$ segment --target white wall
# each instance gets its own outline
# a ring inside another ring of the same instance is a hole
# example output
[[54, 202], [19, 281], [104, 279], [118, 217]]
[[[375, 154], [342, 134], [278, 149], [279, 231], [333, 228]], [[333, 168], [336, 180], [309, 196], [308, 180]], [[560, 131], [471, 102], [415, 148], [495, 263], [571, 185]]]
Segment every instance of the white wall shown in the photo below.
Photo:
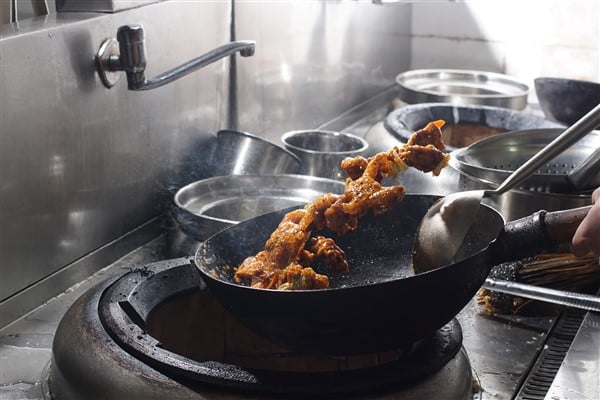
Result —
[[426, 68], [447, 68], [476, 69], [504, 73], [525, 81], [531, 88], [530, 102], [536, 102], [533, 78], [540, 76], [552, 76], [600, 82], [600, 0], [468, 0], [464, 1], [418, 1], [412, 4], [412, 46], [411, 69]]

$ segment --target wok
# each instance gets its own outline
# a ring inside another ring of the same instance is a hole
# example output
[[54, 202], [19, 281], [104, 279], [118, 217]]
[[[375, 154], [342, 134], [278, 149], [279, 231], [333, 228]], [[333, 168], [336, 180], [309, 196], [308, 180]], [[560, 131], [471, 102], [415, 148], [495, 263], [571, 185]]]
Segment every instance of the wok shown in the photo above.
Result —
[[[326, 231], [325, 236], [332, 237], [347, 253], [351, 271], [343, 275], [330, 276], [330, 288], [322, 290], [282, 291], [251, 288], [234, 283], [234, 269], [245, 258], [263, 249], [266, 240], [285, 214], [293, 208], [262, 215], [226, 229], [209, 238], [197, 250], [193, 263], [216, 298], [237, 318], [255, 332], [277, 344], [302, 352], [335, 354], [357, 354], [403, 348], [422, 338], [428, 337], [458, 314], [480, 288], [493, 265], [552, 249], [556, 243], [570, 239], [578, 223], [585, 214], [585, 209], [577, 209], [576, 215], [565, 228], [556, 222], [563, 220], [554, 213], [540, 212], [506, 224], [498, 212], [484, 204], [479, 207], [476, 221], [452, 263], [435, 270], [415, 275], [412, 269], [412, 252], [415, 233], [425, 213], [440, 196], [406, 195], [402, 202], [385, 214], [361, 218], [358, 229], [339, 238]], [[322, 266], [314, 264], [315, 270], [323, 272]]]

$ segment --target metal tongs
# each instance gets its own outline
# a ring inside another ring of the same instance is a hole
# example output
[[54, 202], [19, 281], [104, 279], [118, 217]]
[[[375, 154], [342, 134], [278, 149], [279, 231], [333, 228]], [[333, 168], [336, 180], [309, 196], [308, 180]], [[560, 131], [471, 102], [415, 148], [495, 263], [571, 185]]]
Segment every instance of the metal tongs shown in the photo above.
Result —
[[516, 282], [487, 278], [482, 286], [484, 288], [491, 291], [495, 291], [526, 298], [580, 309], [588, 311], [600, 312], [600, 297], [598, 296], [554, 289]]

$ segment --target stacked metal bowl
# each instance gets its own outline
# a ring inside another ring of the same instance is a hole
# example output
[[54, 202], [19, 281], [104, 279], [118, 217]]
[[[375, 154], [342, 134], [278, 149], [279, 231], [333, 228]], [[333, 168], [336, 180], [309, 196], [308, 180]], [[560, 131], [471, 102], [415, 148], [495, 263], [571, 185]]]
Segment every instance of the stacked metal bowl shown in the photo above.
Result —
[[230, 130], [217, 131], [215, 176], [190, 183], [177, 191], [174, 197], [174, 217], [181, 231], [194, 241], [203, 241], [221, 230], [247, 219], [270, 212], [306, 203], [325, 193], [342, 193], [344, 185], [341, 181], [299, 174], [302, 169], [302, 163], [298, 157], [284, 148], [250, 133]]

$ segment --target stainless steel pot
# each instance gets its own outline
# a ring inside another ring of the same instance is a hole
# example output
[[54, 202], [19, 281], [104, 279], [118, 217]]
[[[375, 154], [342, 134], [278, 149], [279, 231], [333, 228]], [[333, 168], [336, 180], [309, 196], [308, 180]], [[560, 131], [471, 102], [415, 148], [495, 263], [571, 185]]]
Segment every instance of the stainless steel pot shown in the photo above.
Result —
[[[466, 148], [453, 152], [453, 158], [456, 168], [469, 175], [480, 178], [484, 181], [500, 184], [517, 168], [526, 162], [563, 132], [563, 129], [533, 129], [506, 133], [483, 139]], [[600, 173], [598, 169], [600, 164], [600, 132], [593, 131], [554, 158], [524, 181], [521, 186], [531, 188], [530, 190], [558, 193], [569, 193], [589, 191], [600, 185]]]
[[300, 130], [288, 132], [283, 134], [281, 139], [285, 146], [285, 148], [294, 153], [301, 159], [303, 166], [303, 173], [314, 176], [319, 176], [333, 179], [344, 180], [347, 176], [345, 172], [340, 168], [340, 163], [344, 158], [365, 155], [369, 145], [365, 140], [353, 134], [333, 131], [321, 130]]
[[222, 130], [217, 132], [215, 163], [213, 170], [215, 176], [248, 174], [255, 175], [280, 174], [295, 174], [300, 172], [302, 165], [301, 160], [293, 153], [274, 143], [246, 132], [231, 130]]
[[[483, 203], [492, 207], [501, 213], [508, 222], [531, 214], [542, 209], [549, 211], [557, 211], [565, 209], [581, 207], [591, 204], [591, 193], [578, 194], [543, 192], [538, 192], [527, 190], [513, 189], [500, 196], [489, 199], [484, 199]], [[456, 168], [451, 158], [450, 165], [442, 170], [441, 174], [436, 177], [411, 169], [400, 174], [394, 179], [394, 183], [405, 185], [408, 194], [427, 194], [443, 196], [459, 191], [482, 189], [494, 189], [496, 184], [464, 173]]]
[[[541, 192], [523, 189], [513, 189], [500, 196], [494, 198], [486, 199], [483, 202], [499, 211], [505, 219], [511, 221], [531, 214], [542, 209], [548, 211], [555, 211], [586, 206], [591, 204], [591, 193], [557, 193], [545, 191]], [[497, 184], [485, 180], [481, 178], [470, 175], [457, 169], [454, 162], [450, 161], [450, 167], [446, 169], [448, 173], [443, 179], [455, 181], [447, 184], [454, 184], [458, 190], [491, 189], [495, 189]]]

